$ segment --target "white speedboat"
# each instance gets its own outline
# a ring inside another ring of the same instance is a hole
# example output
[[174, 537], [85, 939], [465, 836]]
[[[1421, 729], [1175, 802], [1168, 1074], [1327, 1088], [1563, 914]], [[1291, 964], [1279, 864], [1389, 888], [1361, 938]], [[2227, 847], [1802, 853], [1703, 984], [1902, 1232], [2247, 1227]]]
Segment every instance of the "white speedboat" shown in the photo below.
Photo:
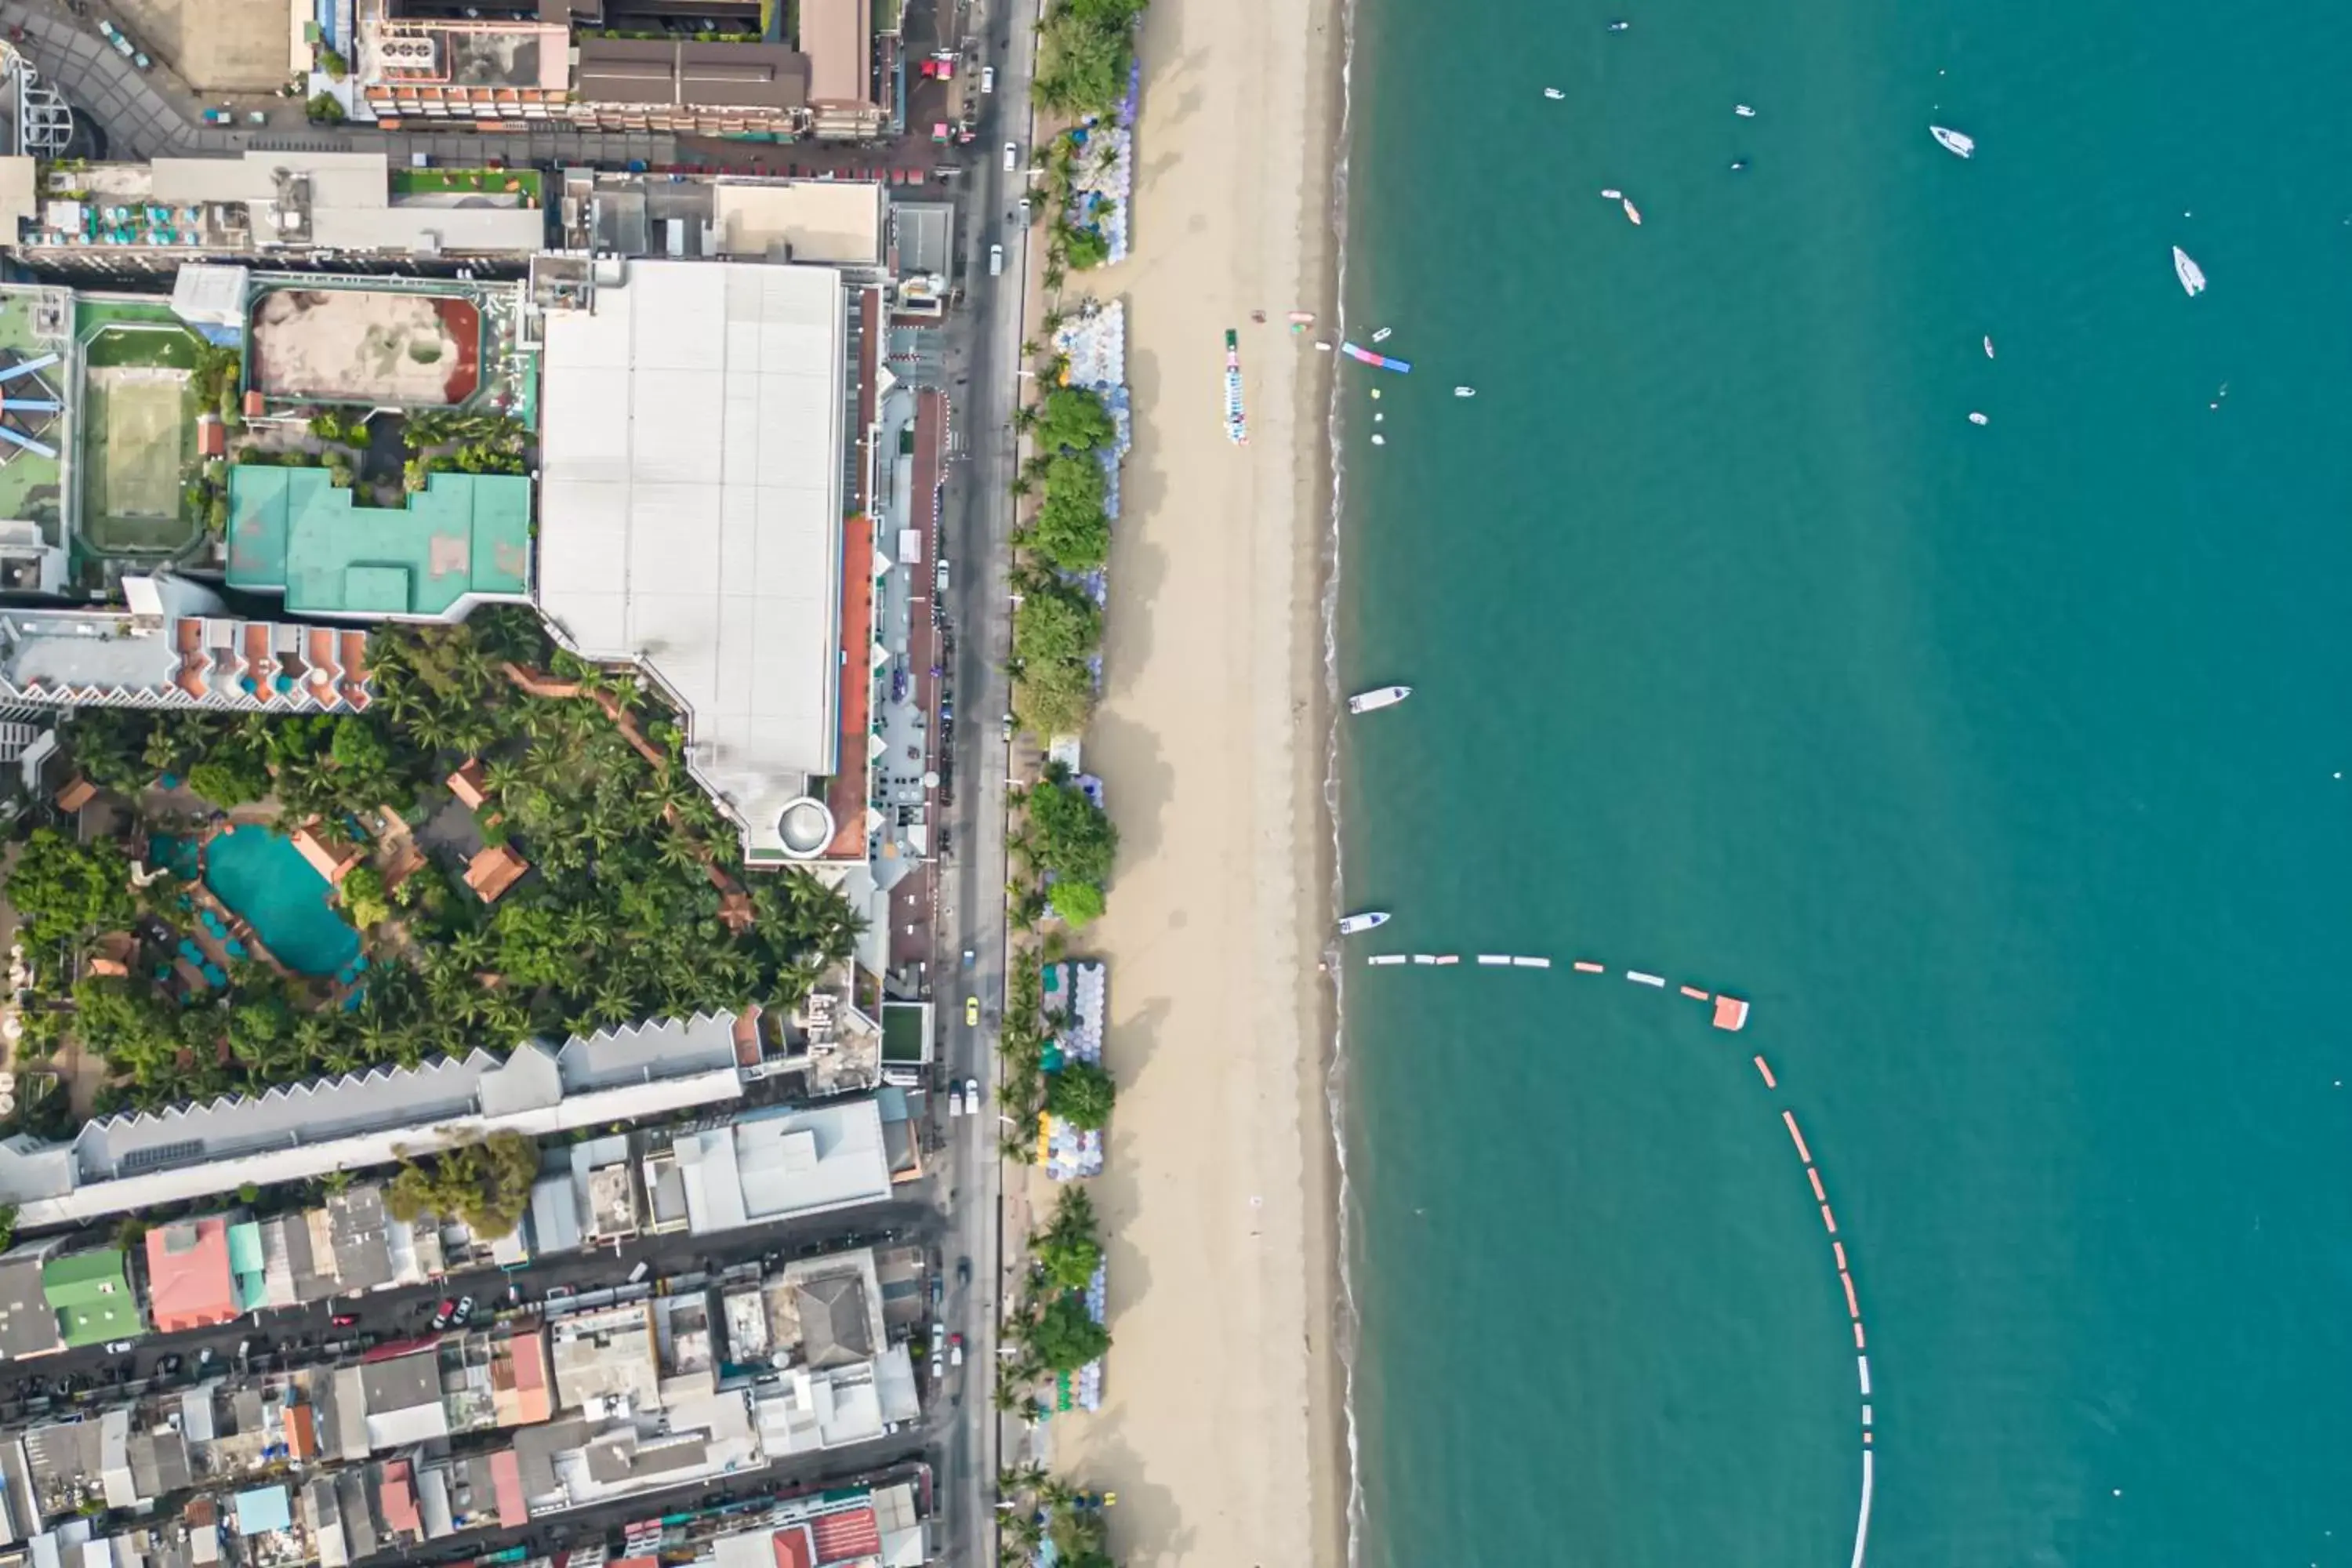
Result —
[[1983, 426], [1989, 425], [1989, 417], [1980, 412], [1970, 412], [1968, 416], [1969, 422], [1973, 425]]
[[1544, 97], [1549, 100], [1563, 100], [1565, 96], [1563, 89], [1551, 87], [1548, 87], [1543, 89]]
[[1385, 326], [1377, 330], [1371, 334], [1370, 341], [1375, 343], [1386, 341], [1391, 334], [1392, 329]]
[[1939, 126], [1931, 125], [1929, 129], [1936, 142], [1948, 151], [1964, 159], [1972, 157], [1976, 145], [1973, 138], [1960, 132]]
[[1453, 390], [1454, 395], [1457, 398], [1471, 398], [1476, 395], [1475, 388], [1465, 385], [1456, 385]]
[[1349, 699], [1349, 710], [1351, 714], [1362, 714], [1394, 706], [1405, 700], [1412, 694], [1412, 687], [1405, 685], [1394, 685], [1355, 694]]
[[1612, 32], [1623, 32], [1630, 28], [1630, 22], [1625, 20], [1613, 20], [1608, 24], [1607, 30]]
[[1372, 930], [1385, 923], [1391, 918], [1388, 911], [1367, 911], [1343, 917], [1339, 923], [1339, 933], [1343, 936], [1357, 934]]
[[2178, 279], [2188, 294], [2192, 297], [2200, 294], [2207, 288], [2207, 279], [2200, 267], [2182, 249], [2176, 245], [2172, 249], [2173, 260]]
[[1623, 195], [1622, 191], [1614, 188], [1603, 188], [1600, 193], [1602, 198], [1616, 201], [1623, 201]]
[[1631, 223], [1638, 226], [1643, 222], [1639, 210], [1628, 196], [1621, 199], [1623, 212]]
[[1751, 106], [1745, 104], [1739, 104], [1735, 106], [1735, 112], [1738, 117], [1747, 118], [1754, 118], [1757, 112]]
[[1988, 335], [1982, 339], [1982, 346], [1988, 359], [1996, 358], [1993, 340]]

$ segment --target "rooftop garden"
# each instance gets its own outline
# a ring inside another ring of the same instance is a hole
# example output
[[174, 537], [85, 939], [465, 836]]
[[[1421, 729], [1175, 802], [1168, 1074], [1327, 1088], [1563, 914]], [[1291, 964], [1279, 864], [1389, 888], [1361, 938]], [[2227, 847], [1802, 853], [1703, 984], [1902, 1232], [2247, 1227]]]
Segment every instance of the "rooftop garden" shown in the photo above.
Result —
[[[301, 717], [100, 710], [81, 712], [63, 733], [84, 778], [121, 798], [113, 830], [85, 843], [48, 828], [33, 831], [5, 883], [46, 976], [81, 974], [68, 993], [32, 996], [17, 1059], [27, 1064], [68, 1036], [106, 1062], [96, 1110], [148, 1107], [392, 1064], [702, 1010], [794, 1003], [856, 941], [856, 919], [836, 893], [797, 871], [738, 879], [739, 838], [677, 761], [683, 738], [671, 714], [628, 676], [582, 663], [553, 648], [535, 616], [500, 605], [456, 626], [386, 626], [371, 638], [374, 701], [365, 713]], [[360, 940], [360, 959], [326, 976], [270, 961], [234, 904], [205, 883], [193, 847], [228, 826], [294, 835]]]
[[391, 194], [395, 197], [424, 195], [478, 195], [500, 198], [501, 205], [542, 205], [541, 176], [536, 170], [520, 169], [396, 167], [391, 173]]

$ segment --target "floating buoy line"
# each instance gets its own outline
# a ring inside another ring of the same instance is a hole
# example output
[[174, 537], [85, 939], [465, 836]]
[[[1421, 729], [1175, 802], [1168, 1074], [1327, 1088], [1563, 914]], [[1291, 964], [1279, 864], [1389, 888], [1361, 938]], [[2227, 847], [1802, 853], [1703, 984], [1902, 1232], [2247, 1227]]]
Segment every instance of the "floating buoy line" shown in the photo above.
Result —
[[[1860, 1400], [1860, 1497], [1851, 1568], [1864, 1568], [1874, 1487], [1874, 1427], [1873, 1383], [1867, 1335], [1853, 1260], [1838, 1226], [1826, 1184], [1792, 1108], [1783, 1105], [1779, 1111], [1822, 1224], [1848, 1317], [1855, 1356]], [[1628, 984], [1708, 1005], [1712, 1027], [1735, 1034], [1745, 1029], [1752, 1014], [1747, 999], [1685, 982], [1670, 985], [1666, 976], [1627, 967], [1621, 975]], [[1549, 971], [1555, 964], [1550, 955], [1476, 953], [1474, 962], [1482, 969]], [[1371, 967], [1459, 965], [1460, 954], [1391, 952], [1368, 955], [1366, 963]], [[1766, 1092], [1779, 1094], [1781, 1085], [1765, 1056], [1759, 1052], [1750, 1059]], [[1575, 975], [1606, 977], [1610, 966], [1591, 958], [1574, 958], [1566, 965]]]

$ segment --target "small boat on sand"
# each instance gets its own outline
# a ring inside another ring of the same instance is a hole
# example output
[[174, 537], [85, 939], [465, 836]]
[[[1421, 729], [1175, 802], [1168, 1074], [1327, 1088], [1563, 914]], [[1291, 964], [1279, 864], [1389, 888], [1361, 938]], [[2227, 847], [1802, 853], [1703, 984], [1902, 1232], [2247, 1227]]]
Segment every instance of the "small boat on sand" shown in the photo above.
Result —
[[1948, 151], [1964, 159], [1972, 158], [1976, 144], [1972, 138], [1960, 132], [1939, 126], [1930, 125], [1931, 134], [1937, 143]]
[[1346, 916], [1339, 921], [1339, 933], [1343, 936], [1357, 934], [1374, 929], [1385, 923], [1392, 917], [1387, 911], [1368, 911]]
[[2207, 288], [2207, 279], [2200, 266], [2176, 245], [2172, 250], [2176, 274], [2186, 292], [2192, 298], [2200, 294]]
[[1638, 226], [1643, 222], [1639, 210], [1628, 196], [1620, 199], [1625, 215], [1632, 224]]
[[1361, 714], [1379, 710], [1400, 704], [1410, 696], [1412, 689], [1407, 685], [1394, 685], [1355, 694], [1349, 699], [1349, 710], [1351, 714]]

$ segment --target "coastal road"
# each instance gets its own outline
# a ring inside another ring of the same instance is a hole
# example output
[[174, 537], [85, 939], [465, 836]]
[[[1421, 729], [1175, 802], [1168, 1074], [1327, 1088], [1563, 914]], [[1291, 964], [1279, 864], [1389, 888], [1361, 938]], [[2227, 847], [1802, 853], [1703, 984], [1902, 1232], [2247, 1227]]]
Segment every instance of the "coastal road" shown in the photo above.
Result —
[[[1013, 504], [1007, 489], [1018, 466], [1010, 420], [1017, 397], [1030, 230], [1005, 219], [1027, 190], [1034, 7], [1024, 0], [983, 0], [970, 20], [996, 78], [966, 196], [963, 254], [966, 328], [950, 356], [953, 466], [947, 489], [945, 555], [951, 563], [950, 616], [957, 633], [954, 675], [961, 715], [954, 761], [959, 790], [952, 832], [958, 853], [941, 879], [942, 928], [954, 951], [942, 955], [956, 981], [940, 1009], [952, 1045], [945, 1055], [953, 1073], [982, 1081], [983, 1115], [952, 1122], [956, 1196], [950, 1207], [950, 1311], [967, 1340], [962, 1403], [944, 1443], [939, 1478], [950, 1561], [966, 1565], [995, 1563], [994, 1475], [1003, 1461], [1003, 1429], [991, 1399], [998, 1310], [1017, 1242], [1001, 1235], [1002, 1184], [994, 1046], [1006, 984], [1004, 791], [1010, 752], [999, 721], [1011, 701], [1003, 668], [1010, 647], [1010, 609], [1005, 595]], [[983, 1024], [977, 1031], [963, 1025], [963, 997], [975, 994], [982, 1000]], [[1004, 171], [1002, 148], [1010, 140], [1020, 148], [1019, 172]], [[987, 258], [995, 244], [1004, 247], [1003, 272], [992, 278]], [[955, 1281], [956, 1258], [971, 1258], [971, 1284]]]

